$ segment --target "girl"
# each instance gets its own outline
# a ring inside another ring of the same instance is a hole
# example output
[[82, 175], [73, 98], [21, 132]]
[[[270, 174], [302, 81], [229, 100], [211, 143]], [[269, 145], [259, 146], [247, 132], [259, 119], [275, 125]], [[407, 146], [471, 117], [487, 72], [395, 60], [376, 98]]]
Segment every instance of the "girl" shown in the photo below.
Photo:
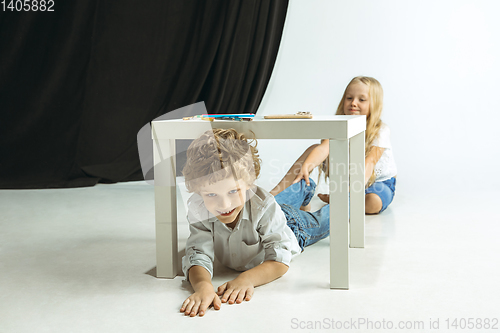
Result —
[[[395, 193], [395, 189], [397, 169], [393, 156], [390, 140], [390, 128], [380, 120], [383, 104], [383, 90], [379, 82], [375, 78], [359, 76], [352, 79], [346, 89], [337, 109], [336, 115], [366, 115], [365, 148], [365, 214], [377, 214], [385, 210], [392, 201]], [[315, 167], [320, 166], [320, 176], [322, 171], [327, 175], [328, 166], [329, 140], [323, 139], [320, 144], [316, 144], [308, 148], [299, 158], [280, 182], [271, 192], [275, 196], [292, 184], [297, 183], [303, 178], [309, 186], [309, 174]], [[321, 200], [329, 203], [329, 195], [318, 194]], [[308, 211], [311, 204], [300, 209]]]

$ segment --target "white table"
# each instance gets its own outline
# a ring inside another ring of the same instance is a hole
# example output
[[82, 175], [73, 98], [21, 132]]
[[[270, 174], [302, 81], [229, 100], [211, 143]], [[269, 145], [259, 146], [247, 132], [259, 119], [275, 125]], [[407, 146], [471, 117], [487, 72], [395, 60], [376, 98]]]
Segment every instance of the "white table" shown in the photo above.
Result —
[[180, 256], [178, 252], [175, 144], [175, 139], [195, 139], [211, 128], [233, 128], [251, 137], [251, 130], [257, 139], [329, 139], [330, 147], [329, 161], [330, 197], [330, 288], [349, 289], [349, 247], [364, 248], [364, 225], [365, 219], [364, 196], [364, 161], [366, 116], [316, 116], [312, 119], [266, 119], [257, 116], [250, 122], [227, 121], [179, 120], [152, 121], [152, 130], [154, 156], [156, 235], [157, 277], [172, 278], [178, 276], [180, 265]]

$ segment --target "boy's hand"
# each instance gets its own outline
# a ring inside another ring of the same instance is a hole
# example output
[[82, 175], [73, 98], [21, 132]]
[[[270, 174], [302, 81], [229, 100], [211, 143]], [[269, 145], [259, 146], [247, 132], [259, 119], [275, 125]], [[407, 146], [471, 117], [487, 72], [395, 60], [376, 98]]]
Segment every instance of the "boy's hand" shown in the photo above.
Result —
[[235, 303], [240, 303], [244, 300], [249, 301], [253, 295], [254, 291], [254, 287], [251, 282], [240, 275], [236, 279], [229, 281], [218, 287], [217, 295], [222, 296], [222, 303], [234, 304]]
[[221, 306], [221, 301], [218, 296], [214, 291], [213, 288], [204, 288], [192, 294], [192, 295], [185, 300], [179, 312], [184, 312], [186, 316], [188, 315], [194, 318], [198, 313], [200, 317], [204, 315], [207, 309], [210, 305], [213, 305], [215, 310], [219, 310]]

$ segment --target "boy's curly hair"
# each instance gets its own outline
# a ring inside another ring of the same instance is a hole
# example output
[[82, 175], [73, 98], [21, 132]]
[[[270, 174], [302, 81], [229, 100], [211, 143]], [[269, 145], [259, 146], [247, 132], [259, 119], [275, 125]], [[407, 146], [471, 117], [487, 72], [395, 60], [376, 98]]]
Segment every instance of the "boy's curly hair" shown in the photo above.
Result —
[[192, 142], [188, 148], [187, 153], [187, 160], [182, 172], [185, 178], [186, 187], [189, 192], [198, 192], [203, 185], [208, 184], [212, 184], [233, 175], [236, 179], [245, 181], [247, 185], [251, 186], [260, 174], [260, 159], [258, 154], [256, 138], [247, 139], [245, 135], [240, 133], [233, 129], [213, 129], [206, 132]]

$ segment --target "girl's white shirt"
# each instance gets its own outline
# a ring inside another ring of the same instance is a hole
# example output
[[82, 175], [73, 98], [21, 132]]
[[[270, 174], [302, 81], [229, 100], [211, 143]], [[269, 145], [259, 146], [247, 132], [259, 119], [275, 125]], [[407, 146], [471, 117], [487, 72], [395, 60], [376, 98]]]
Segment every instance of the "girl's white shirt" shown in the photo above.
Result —
[[383, 122], [379, 132], [379, 136], [374, 140], [373, 145], [385, 149], [381, 157], [377, 163], [374, 168], [376, 176], [375, 182], [379, 182], [387, 180], [397, 175], [397, 169], [393, 154], [393, 151], [390, 139], [390, 127]]

